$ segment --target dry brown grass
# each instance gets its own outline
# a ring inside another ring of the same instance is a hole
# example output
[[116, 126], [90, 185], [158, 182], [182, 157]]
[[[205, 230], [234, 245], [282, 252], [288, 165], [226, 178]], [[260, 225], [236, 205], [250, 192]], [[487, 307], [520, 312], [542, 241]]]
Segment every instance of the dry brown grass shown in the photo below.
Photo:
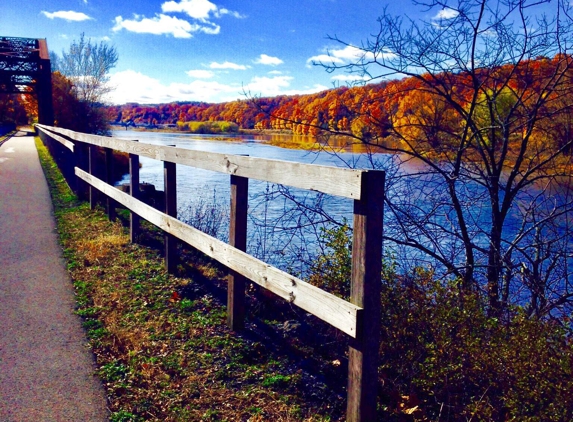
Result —
[[[77, 313], [84, 318], [84, 326], [97, 362], [97, 372], [107, 390], [111, 421], [305, 421], [313, 422], [342, 420], [345, 405], [340, 385], [329, 386], [320, 374], [323, 366], [301, 368], [306, 351], [295, 336], [286, 340], [287, 350], [275, 343], [282, 340], [283, 333], [275, 328], [281, 323], [274, 321], [269, 324], [248, 322], [249, 328], [244, 334], [233, 333], [226, 327], [226, 311], [216, 287], [226, 287], [219, 270], [202, 260], [185, 263], [193, 277], [175, 277], [165, 272], [163, 261], [156, 250], [128, 243], [129, 237], [120, 222], [110, 223], [101, 211], [91, 211], [86, 204], [79, 205], [61, 178], [50, 174], [58, 171], [48, 163], [48, 175], [52, 189], [62, 244], [76, 291]], [[276, 337], [257, 328], [257, 324], [266, 325]], [[270, 312], [278, 318], [277, 307], [273, 304]], [[341, 369], [339, 378], [345, 383], [345, 371]]]

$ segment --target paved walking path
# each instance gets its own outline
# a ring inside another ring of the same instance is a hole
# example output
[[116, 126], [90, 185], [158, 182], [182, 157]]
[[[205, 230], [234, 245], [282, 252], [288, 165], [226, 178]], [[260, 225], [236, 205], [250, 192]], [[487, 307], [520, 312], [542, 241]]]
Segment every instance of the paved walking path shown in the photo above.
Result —
[[97, 378], [93, 376], [94, 368], [93, 356], [85, 346], [86, 340], [79, 317], [73, 314], [74, 300], [71, 282], [66, 271], [56, 233], [51, 200], [32, 137], [20, 132], [0, 146], [0, 422], [46, 421], [65, 422], [108, 421], [104, 392]]

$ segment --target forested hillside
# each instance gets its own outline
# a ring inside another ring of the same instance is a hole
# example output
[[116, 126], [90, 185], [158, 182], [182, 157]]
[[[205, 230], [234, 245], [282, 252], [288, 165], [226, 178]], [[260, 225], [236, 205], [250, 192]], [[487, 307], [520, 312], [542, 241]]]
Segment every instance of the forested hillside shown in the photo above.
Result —
[[[418, 78], [404, 79], [352, 87], [342, 87], [313, 94], [249, 99], [217, 104], [198, 102], [182, 102], [154, 105], [128, 104], [108, 107], [109, 120], [116, 124], [142, 126], [170, 125], [183, 129], [185, 122], [226, 121], [236, 123], [241, 129], [270, 129], [291, 131], [296, 134], [317, 134], [322, 130], [326, 130], [351, 133], [362, 140], [379, 139], [387, 136], [389, 127], [400, 133], [400, 127], [412, 133], [401, 133], [405, 137], [429, 143], [433, 147], [455, 138], [460, 126], [454, 116], [460, 111], [449, 110], [443, 99], [427, 89]], [[528, 98], [537, 98], [535, 94], [560, 71], [563, 64], [563, 56], [522, 62], [517, 68], [509, 65], [492, 69], [482, 69], [482, 80], [490, 83], [508, 78], [512, 81], [501, 93], [505, 97], [506, 110], [498, 110], [502, 115], [518, 103], [527, 103]], [[572, 136], [572, 126], [570, 108], [573, 101], [572, 84], [552, 92], [554, 98], [537, 111], [547, 117], [543, 130], [543, 137], [563, 146]], [[443, 86], [444, 91], [451, 91], [463, 104], [464, 96], [468, 104], [472, 102], [471, 95], [474, 91], [475, 78], [462, 74], [429, 75], [437, 86]], [[487, 96], [483, 96], [483, 108], [486, 109]], [[496, 90], [495, 85], [484, 89]], [[568, 78], [573, 82], [572, 75]]]
[[119, 106], [110, 106], [108, 110], [110, 121], [117, 124], [142, 126], [173, 125], [194, 121], [225, 121], [237, 123], [241, 129], [266, 129], [289, 130], [297, 134], [316, 134], [320, 128], [347, 131], [351, 130], [353, 119], [360, 113], [372, 110], [380, 109], [384, 89], [388, 83], [349, 88], [343, 87], [308, 95], [282, 96], [267, 98], [248, 99], [218, 104], [195, 102], [182, 102], [154, 105], [143, 105], [131, 103]]

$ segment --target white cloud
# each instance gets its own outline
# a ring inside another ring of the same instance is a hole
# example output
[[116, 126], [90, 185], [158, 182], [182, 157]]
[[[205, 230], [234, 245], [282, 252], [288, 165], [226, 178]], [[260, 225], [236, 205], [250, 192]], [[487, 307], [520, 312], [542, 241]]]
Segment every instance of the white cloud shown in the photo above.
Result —
[[372, 56], [372, 53], [363, 50], [357, 47], [351, 46], [347, 46], [343, 49], [333, 50], [332, 49], [331, 54], [336, 57], [345, 60], [355, 60], [365, 56]]
[[132, 70], [126, 70], [111, 75], [109, 84], [113, 90], [108, 96], [107, 100], [112, 103], [119, 104], [130, 102], [135, 102], [144, 104], [161, 103], [166, 103], [176, 101], [204, 101], [209, 102], [230, 100], [239, 98], [241, 87], [237, 85], [227, 85], [214, 81], [196, 80], [186, 84], [174, 83], [167, 85], [156, 79]]
[[204, 33], [212, 35], [216, 35], [220, 33], [220, 26], [212, 23], [207, 23], [212, 26], [201, 26], [199, 30]]
[[[154, 18], [148, 18], [135, 14], [133, 19], [125, 19], [121, 16], [117, 16], [115, 19], [114, 31], [125, 29], [131, 32], [157, 34], [155, 35], [169, 34], [177, 38], [191, 38], [194, 32], [202, 32], [208, 34], [215, 35], [220, 33], [221, 27], [209, 20], [213, 17], [219, 18], [223, 15], [231, 15], [237, 18], [244, 17], [238, 13], [224, 8], [220, 8], [209, 0], [168, 0], [161, 4], [161, 9], [162, 13], [156, 13]], [[167, 13], [183, 13], [192, 18], [191, 22], [187, 20], [167, 15]]]
[[164, 13], [184, 13], [192, 18], [206, 23], [212, 15], [215, 17], [219, 17], [223, 15], [231, 15], [237, 18], [241, 18], [243, 17], [240, 13], [229, 10], [225, 8], [220, 8], [216, 5], [208, 0], [182, 0], [178, 2], [171, 0], [162, 4], [161, 8]]
[[280, 95], [303, 95], [312, 94], [318, 92], [324, 91], [331, 88], [328, 87], [320, 84], [315, 84], [311, 87], [307, 87], [304, 89], [296, 89], [284, 91], [279, 94]]
[[373, 60], [375, 57], [380, 58], [392, 58], [395, 53], [387, 52], [377, 52], [375, 55], [373, 52], [364, 50], [354, 46], [347, 46], [341, 49], [337, 49], [327, 50], [326, 53], [314, 56], [307, 59], [307, 67], [317, 63], [322, 63], [326, 65], [342, 65], [347, 63], [358, 62], [362, 60], [369, 61]]
[[273, 71], [269, 71], [268, 74], [275, 75], [282, 75], [283, 72], [282, 72], [278, 70], [271, 70]]
[[203, 21], [207, 20], [212, 12], [216, 12], [218, 9], [216, 5], [207, 0], [181, 0], [180, 2], [172, 1], [168, 1], [162, 4], [161, 8], [163, 12], [168, 13], [178, 12], [185, 13], [192, 18]]
[[246, 70], [248, 66], [242, 65], [241, 65], [227, 61], [223, 62], [225, 63], [220, 63], [214, 62], [210, 63], [209, 67], [212, 69], [222, 69], [241, 70]]
[[441, 10], [431, 19], [436, 20], [447, 20], [452, 19], [458, 16], [459, 12], [453, 9], [447, 8], [445, 8]]
[[246, 16], [241, 14], [240, 13], [235, 11], [231, 11], [225, 8], [223, 8], [218, 10], [218, 12], [220, 16], [229, 14], [230, 15], [236, 18], [241, 19], [246, 18]]
[[278, 76], [270, 77], [262, 76], [264, 77], [254, 76], [249, 84], [245, 85], [245, 91], [250, 92], [256, 95], [277, 95], [281, 92], [283, 88], [288, 88], [293, 77], [289, 76]]
[[208, 27], [195, 24], [191, 24], [187, 21], [163, 14], [159, 14], [152, 18], [146, 18], [138, 15], [134, 15], [134, 20], [124, 19], [120, 16], [115, 17], [115, 25], [112, 29], [117, 32], [123, 29], [131, 32], [140, 33], [146, 33], [158, 35], [166, 34], [171, 35], [176, 38], [191, 38], [193, 32], [203, 32], [209, 34], [215, 34], [219, 33], [220, 27], [215, 25]]
[[129, 102], [148, 104], [166, 103], [176, 101], [194, 101], [217, 102], [230, 101], [244, 98], [244, 91], [249, 92], [253, 95], [272, 96], [281, 95], [308, 94], [329, 89], [319, 84], [301, 89], [290, 89], [293, 78], [288, 76], [266, 77], [253, 77], [248, 84], [226, 84], [215, 81], [195, 80], [189, 83], [176, 83], [166, 84], [156, 79], [132, 70], [126, 70], [110, 75], [110, 86], [113, 90], [108, 96], [107, 101], [116, 104], [123, 104]]
[[63, 19], [67, 21], [82, 21], [94, 19], [89, 16], [81, 12], [69, 11], [62, 11], [52, 12], [42, 11], [41, 13], [45, 15], [47, 18], [52, 19], [58, 18]]
[[250, 83], [244, 85], [244, 91], [254, 96], [266, 96], [289, 95], [303, 95], [322, 91], [329, 88], [322, 85], [317, 84], [312, 87], [308, 87], [305, 89], [286, 89], [290, 88], [291, 82], [294, 78], [290, 76], [259, 77], [257, 76], [251, 79]]
[[[111, 38], [109, 36], [105, 35], [104, 36], [98, 37], [90, 37], [91, 40], [94, 41], [110, 42], [111, 40]], [[65, 37], [68, 38], [68, 36]]]
[[357, 61], [363, 58], [369, 58], [373, 57], [372, 52], [365, 52], [365, 51], [353, 46], [347, 46], [342, 49], [338, 49], [328, 50], [327, 54], [322, 54], [312, 57], [307, 60], [307, 64], [320, 63], [331, 64], [329, 63], [338, 64], [342, 64], [349, 61]]
[[201, 79], [208, 79], [213, 77], [214, 76], [214, 72], [207, 70], [201, 69], [198, 69], [194, 70], [190, 70], [185, 73], [191, 77]]
[[265, 54], [261, 54], [259, 58], [257, 58], [254, 62], [258, 64], [268, 65], [275, 66], [283, 63], [283, 60], [282, 60], [277, 57], [275, 57], [269, 56]]
[[321, 54], [319, 55], [313, 56], [308, 59], [307, 60], [307, 65], [313, 64], [316, 63], [320, 63], [331, 64], [329, 63], [338, 64], [343, 64], [344, 60], [335, 56], [327, 54]]
[[331, 77], [331, 80], [342, 82], [369, 81], [371, 78], [365, 75], [364, 76], [349, 74], [343, 74], [341, 75], [335, 75]]

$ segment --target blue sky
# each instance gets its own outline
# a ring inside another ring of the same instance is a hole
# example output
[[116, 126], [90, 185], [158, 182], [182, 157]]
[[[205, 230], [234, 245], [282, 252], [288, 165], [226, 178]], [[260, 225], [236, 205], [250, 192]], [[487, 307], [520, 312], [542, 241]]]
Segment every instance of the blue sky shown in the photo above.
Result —
[[119, 52], [119, 61], [111, 75], [115, 91], [109, 99], [115, 103], [133, 102], [150, 103], [193, 100], [215, 102], [244, 98], [242, 91], [246, 90], [255, 95], [272, 96], [282, 94], [307, 93], [331, 88], [334, 82], [344, 82], [344, 74], [329, 74], [321, 68], [310, 65], [309, 61], [330, 49], [339, 55], [341, 61], [352, 58], [352, 52], [326, 39], [326, 35], [335, 35], [352, 43], [358, 43], [377, 30], [377, 19], [385, 5], [404, 13], [403, 7], [392, 6], [403, 2], [330, 0], [271, 1], [249, 0], [143, 0], [135, 1], [111, 0], [0, 0], [0, 35], [47, 39], [49, 49], [59, 53], [83, 32], [94, 41], [110, 42]]
[[272, 96], [283, 94], [309, 93], [331, 88], [333, 83], [344, 84], [349, 76], [341, 72], [331, 74], [309, 63], [329, 51], [342, 63], [352, 59], [355, 52], [327, 39], [327, 34], [357, 45], [378, 30], [377, 18], [387, 6], [390, 13], [432, 19], [439, 11], [422, 12], [418, 9], [412, 9], [410, 1], [372, 0], [290, 0], [286, 1], [234, 0], [50, 0], [0, 0], [0, 35], [47, 39], [49, 49], [59, 53], [83, 32], [95, 42], [108, 42], [115, 46], [119, 54], [118, 64], [112, 71], [111, 82], [115, 89], [108, 101], [121, 104], [126, 102], [155, 103], [177, 101], [197, 101], [218, 102], [244, 98], [243, 90], [253, 95]]

